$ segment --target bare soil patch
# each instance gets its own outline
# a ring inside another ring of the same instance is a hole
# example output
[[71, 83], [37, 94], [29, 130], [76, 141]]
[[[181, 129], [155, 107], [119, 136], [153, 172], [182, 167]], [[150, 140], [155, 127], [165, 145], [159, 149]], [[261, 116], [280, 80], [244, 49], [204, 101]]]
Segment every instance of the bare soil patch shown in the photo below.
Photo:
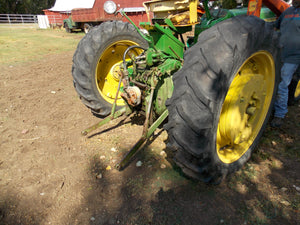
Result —
[[[99, 121], [79, 100], [72, 84], [71, 68], [73, 51], [59, 54], [52, 54], [35, 61], [21, 64], [0, 66], [0, 191], [0, 224], [189, 224], [300, 224], [299, 209], [300, 199], [299, 195], [300, 179], [299, 153], [300, 149], [300, 107], [299, 103], [291, 107], [286, 123], [282, 129], [276, 130], [268, 127], [256, 152], [244, 168], [226, 179], [221, 185], [212, 186], [190, 180], [181, 175], [169, 162], [164, 152], [167, 138], [166, 132], [160, 129], [124, 171], [118, 172], [113, 167], [138, 139], [143, 127], [130, 118], [116, 120], [98, 130], [88, 137], [81, 136], [81, 130]], [[142, 162], [142, 167], [136, 167], [137, 160]]]

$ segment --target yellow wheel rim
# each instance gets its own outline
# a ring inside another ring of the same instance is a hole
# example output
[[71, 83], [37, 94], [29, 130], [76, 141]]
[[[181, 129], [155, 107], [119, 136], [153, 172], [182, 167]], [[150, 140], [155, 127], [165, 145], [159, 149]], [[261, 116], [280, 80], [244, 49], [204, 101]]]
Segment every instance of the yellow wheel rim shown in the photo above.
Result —
[[294, 96], [296, 99], [300, 97], [300, 80], [299, 80], [295, 91]]
[[271, 54], [265, 51], [259, 51], [248, 58], [243, 64], [234, 78], [229, 88], [223, 104], [219, 121], [217, 133], [217, 152], [221, 161], [225, 163], [232, 163], [236, 161], [250, 148], [260, 131], [266, 118], [272, 99], [275, 83], [275, 66], [273, 58]]
[[[95, 77], [98, 90], [102, 97], [108, 102], [112, 104], [114, 103], [115, 98], [118, 87], [119, 80], [120, 76], [120, 66], [123, 61], [123, 57], [125, 50], [129, 47], [133, 45], [139, 45], [133, 41], [127, 40], [123, 40], [121, 41], [117, 41], [112, 44], [107, 48], [105, 50], [101, 55], [98, 61], [96, 68]], [[142, 50], [136, 48], [129, 51], [135, 55], [138, 55], [142, 53]], [[119, 92], [117, 100], [117, 105], [124, 105], [125, 103], [121, 97]], [[127, 53], [126, 60], [130, 59]]]

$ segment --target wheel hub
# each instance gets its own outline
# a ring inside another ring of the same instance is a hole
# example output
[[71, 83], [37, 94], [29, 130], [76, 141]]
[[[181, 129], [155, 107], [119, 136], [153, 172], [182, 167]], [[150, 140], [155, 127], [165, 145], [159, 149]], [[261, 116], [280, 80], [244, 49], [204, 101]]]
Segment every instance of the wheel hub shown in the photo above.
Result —
[[[98, 90], [101, 96], [109, 103], [114, 104], [115, 97], [118, 87], [119, 79], [121, 75], [120, 72], [120, 65], [123, 61], [123, 57], [124, 53], [128, 47], [134, 45], [138, 45], [135, 42], [127, 40], [121, 40], [114, 43], [107, 47], [100, 57], [96, 66], [95, 77]], [[117, 98], [117, 105], [124, 105], [125, 103], [119, 94]], [[140, 54], [142, 50], [133, 51], [133, 54], [136, 55]], [[127, 55], [126, 60], [130, 59]]]
[[274, 90], [275, 74], [275, 65], [272, 57], [268, 52], [261, 51], [251, 56], [242, 66], [234, 78], [230, 86], [221, 110], [217, 133], [217, 151], [220, 158], [224, 163], [231, 163], [239, 159], [250, 147], [257, 136], [265, 120], [271, 101]]
[[[234, 83], [227, 96], [229, 101], [226, 101], [223, 106], [223, 112], [220, 118], [220, 135], [227, 138], [230, 143], [235, 144], [239, 144], [246, 141], [250, 138], [252, 131], [252, 124], [256, 116], [259, 112], [260, 106], [260, 102], [264, 102], [265, 93], [262, 91], [265, 90], [263, 76], [259, 75], [253, 75], [239, 76], [234, 81]], [[235, 93], [240, 93], [238, 95]]]
[[110, 71], [110, 75], [118, 82], [121, 76], [120, 65], [120, 63], [115, 63], [117, 64], [113, 65]]

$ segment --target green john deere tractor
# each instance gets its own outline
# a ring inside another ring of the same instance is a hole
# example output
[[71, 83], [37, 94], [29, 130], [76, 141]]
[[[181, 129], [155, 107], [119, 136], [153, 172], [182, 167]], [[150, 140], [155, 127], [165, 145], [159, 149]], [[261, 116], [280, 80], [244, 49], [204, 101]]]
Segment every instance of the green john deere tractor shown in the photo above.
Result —
[[[140, 23], [141, 30], [132, 23], [118, 21], [106, 22], [92, 29], [80, 42], [73, 58], [72, 74], [75, 88], [82, 102], [96, 115], [104, 118], [97, 124], [83, 131], [85, 134], [122, 115], [137, 112], [145, 115], [143, 135], [117, 166], [120, 169], [124, 168], [130, 159], [147, 139], [153, 134], [154, 130], [168, 118], [164, 126], [168, 134], [168, 148], [172, 153], [174, 161], [187, 176], [207, 182], [218, 182], [228, 174], [238, 170], [248, 159], [256, 146], [269, 119], [279, 77], [279, 69], [277, 44], [278, 36], [270, 23], [264, 20], [275, 18], [269, 9], [262, 9], [260, 18], [253, 16], [239, 15], [247, 12], [243, 9], [228, 10], [220, 9], [210, 10], [207, 0], [200, 3], [196, 0], [156, 0], [144, 3], [149, 18], [153, 12], [152, 22]], [[184, 34], [194, 32], [193, 37], [186, 38]]]

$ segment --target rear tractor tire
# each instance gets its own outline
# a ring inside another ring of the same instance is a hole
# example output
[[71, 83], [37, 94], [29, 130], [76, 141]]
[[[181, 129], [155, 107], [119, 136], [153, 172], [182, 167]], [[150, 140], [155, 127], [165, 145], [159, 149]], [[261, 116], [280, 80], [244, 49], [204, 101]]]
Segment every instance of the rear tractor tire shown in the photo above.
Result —
[[[119, 21], [111, 21], [109, 22], [105, 22], [94, 28], [84, 36], [79, 43], [76, 51], [73, 57], [72, 73], [74, 86], [81, 100], [87, 107], [91, 109], [92, 113], [98, 116], [105, 116], [109, 114], [117, 92], [120, 74], [120, 69], [119, 65], [123, 62], [123, 55], [127, 48], [131, 46], [136, 45], [146, 48], [148, 43], [142, 38], [131, 24]], [[131, 51], [132, 54], [137, 55], [141, 54], [143, 50], [139, 48], [133, 48]], [[118, 107], [125, 105], [125, 103], [119, 94], [117, 101], [117, 105]], [[125, 59], [129, 59], [128, 54]]]
[[187, 176], [209, 183], [219, 183], [228, 174], [240, 169], [250, 157], [253, 150], [257, 145], [269, 118], [275, 97], [279, 74], [277, 47], [277, 36], [270, 25], [256, 17], [238, 16], [222, 22], [203, 32], [199, 35], [198, 42], [185, 53], [185, 60], [182, 69], [173, 75], [174, 90], [172, 96], [166, 103], [169, 113], [169, 118], [165, 128], [168, 132], [169, 140], [167, 147], [171, 150], [175, 162]]

